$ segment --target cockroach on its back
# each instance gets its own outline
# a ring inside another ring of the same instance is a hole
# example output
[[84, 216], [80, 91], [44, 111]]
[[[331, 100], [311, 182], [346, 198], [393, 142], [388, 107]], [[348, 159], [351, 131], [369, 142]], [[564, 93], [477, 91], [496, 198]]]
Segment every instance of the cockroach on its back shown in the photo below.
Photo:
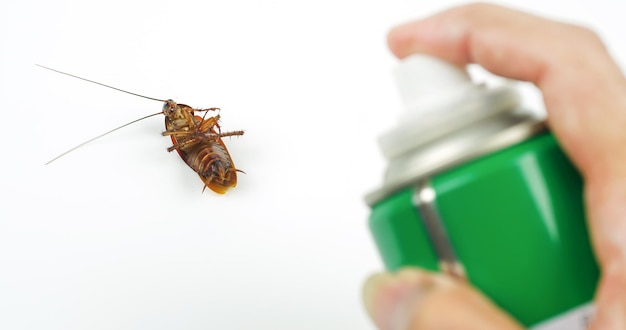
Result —
[[[207, 117], [208, 111], [219, 111], [219, 108], [195, 109], [189, 106], [177, 103], [171, 99], [165, 100], [149, 97], [130, 92], [97, 82], [43, 66], [37, 65], [43, 68], [75, 78], [133, 95], [153, 100], [164, 102], [162, 111], [135, 120], [88, 140], [52, 159], [47, 164], [84, 145], [106, 135], [131, 124], [162, 113], [165, 117], [165, 130], [161, 135], [170, 137], [173, 145], [167, 148], [168, 152], [176, 150], [185, 163], [199, 175], [204, 185], [204, 189], [208, 188], [217, 193], [224, 194], [227, 190], [236, 186], [237, 182], [237, 172], [242, 172], [236, 168], [230, 155], [221, 137], [244, 135], [244, 130], [222, 132], [218, 122], [220, 117], [219, 113], [214, 116]], [[204, 117], [196, 116], [194, 112], [205, 112]]]
[[[220, 109], [214, 108], [196, 110], [184, 104], [178, 104], [172, 100], [167, 100], [163, 107], [166, 130], [162, 135], [170, 136], [173, 144], [166, 150], [171, 151], [176, 150], [180, 156], [200, 177], [207, 187], [217, 193], [223, 194], [230, 188], [235, 187], [237, 182], [237, 170], [227, 149], [221, 138], [226, 136], [243, 135], [242, 130], [222, 133], [218, 122], [219, 114], [206, 119], [206, 113]], [[205, 111], [205, 117], [194, 116], [194, 111]]]

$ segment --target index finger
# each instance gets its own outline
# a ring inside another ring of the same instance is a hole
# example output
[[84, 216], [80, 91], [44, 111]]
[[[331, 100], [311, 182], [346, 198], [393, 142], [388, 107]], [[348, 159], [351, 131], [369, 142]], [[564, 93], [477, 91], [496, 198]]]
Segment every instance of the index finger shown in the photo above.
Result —
[[[402, 58], [414, 53], [425, 53], [436, 56], [457, 64], [477, 63], [499, 75], [535, 83], [542, 86], [550, 68], [576, 64], [593, 64], [606, 67], [606, 62], [589, 63], [585, 60], [591, 56], [608, 56], [602, 43], [593, 32], [585, 28], [546, 19], [523, 12], [488, 4], [472, 4], [451, 9], [425, 19], [408, 23], [397, 27], [390, 32], [388, 37], [389, 47], [396, 56]], [[612, 65], [603, 69], [613, 71], [616, 67]]]

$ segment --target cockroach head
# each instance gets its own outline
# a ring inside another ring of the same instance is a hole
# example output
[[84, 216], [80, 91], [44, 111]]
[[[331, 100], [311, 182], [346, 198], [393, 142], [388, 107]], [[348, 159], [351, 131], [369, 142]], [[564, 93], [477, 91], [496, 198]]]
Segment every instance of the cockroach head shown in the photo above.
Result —
[[177, 107], [177, 103], [174, 101], [170, 99], [169, 99], [164, 103], [162, 111], [166, 116], [175, 113]]

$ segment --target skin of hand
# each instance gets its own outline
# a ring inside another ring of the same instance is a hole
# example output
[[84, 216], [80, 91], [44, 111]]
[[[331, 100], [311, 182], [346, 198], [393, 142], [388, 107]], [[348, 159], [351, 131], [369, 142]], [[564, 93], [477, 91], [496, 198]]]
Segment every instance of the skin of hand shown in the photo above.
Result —
[[[594, 330], [626, 329], [626, 79], [598, 36], [587, 28], [546, 19], [522, 12], [489, 4], [470, 4], [453, 8], [426, 18], [395, 27], [388, 35], [388, 45], [395, 56], [402, 58], [417, 53], [432, 55], [459, 65], [477, 63], [496, 75], [534, 83], [542, 92], [548, 115], [548, 124], [563, 148], [584, 178], [585, 200], [588, 224], [595, 253], [601, 268], [601, 277], [594, 301], [596, 312], [589, 329]], [[363, 291], [364, 304], [374, 323], [381, 329], [522, 329], [518, 323], [470, 286], [442, 275], [412, 268], [393, 273], [375, 274], [366, 281]]]

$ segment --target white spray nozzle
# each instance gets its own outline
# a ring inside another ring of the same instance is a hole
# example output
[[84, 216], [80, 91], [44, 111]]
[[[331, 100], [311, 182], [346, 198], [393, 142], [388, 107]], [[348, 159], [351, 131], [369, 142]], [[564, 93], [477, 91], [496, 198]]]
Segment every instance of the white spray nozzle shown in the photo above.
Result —
[[406, 58], [395, 68], [394, 73], [399, 92], [407, 110], [411, 116], [418, 115], [423, 116], [430, 112], [435, 111], [469, 89], [475, 86], [472, 82], [470, 76], [464, 68], [456, 66], [435, 57], [424, 55], [413, 55]]

